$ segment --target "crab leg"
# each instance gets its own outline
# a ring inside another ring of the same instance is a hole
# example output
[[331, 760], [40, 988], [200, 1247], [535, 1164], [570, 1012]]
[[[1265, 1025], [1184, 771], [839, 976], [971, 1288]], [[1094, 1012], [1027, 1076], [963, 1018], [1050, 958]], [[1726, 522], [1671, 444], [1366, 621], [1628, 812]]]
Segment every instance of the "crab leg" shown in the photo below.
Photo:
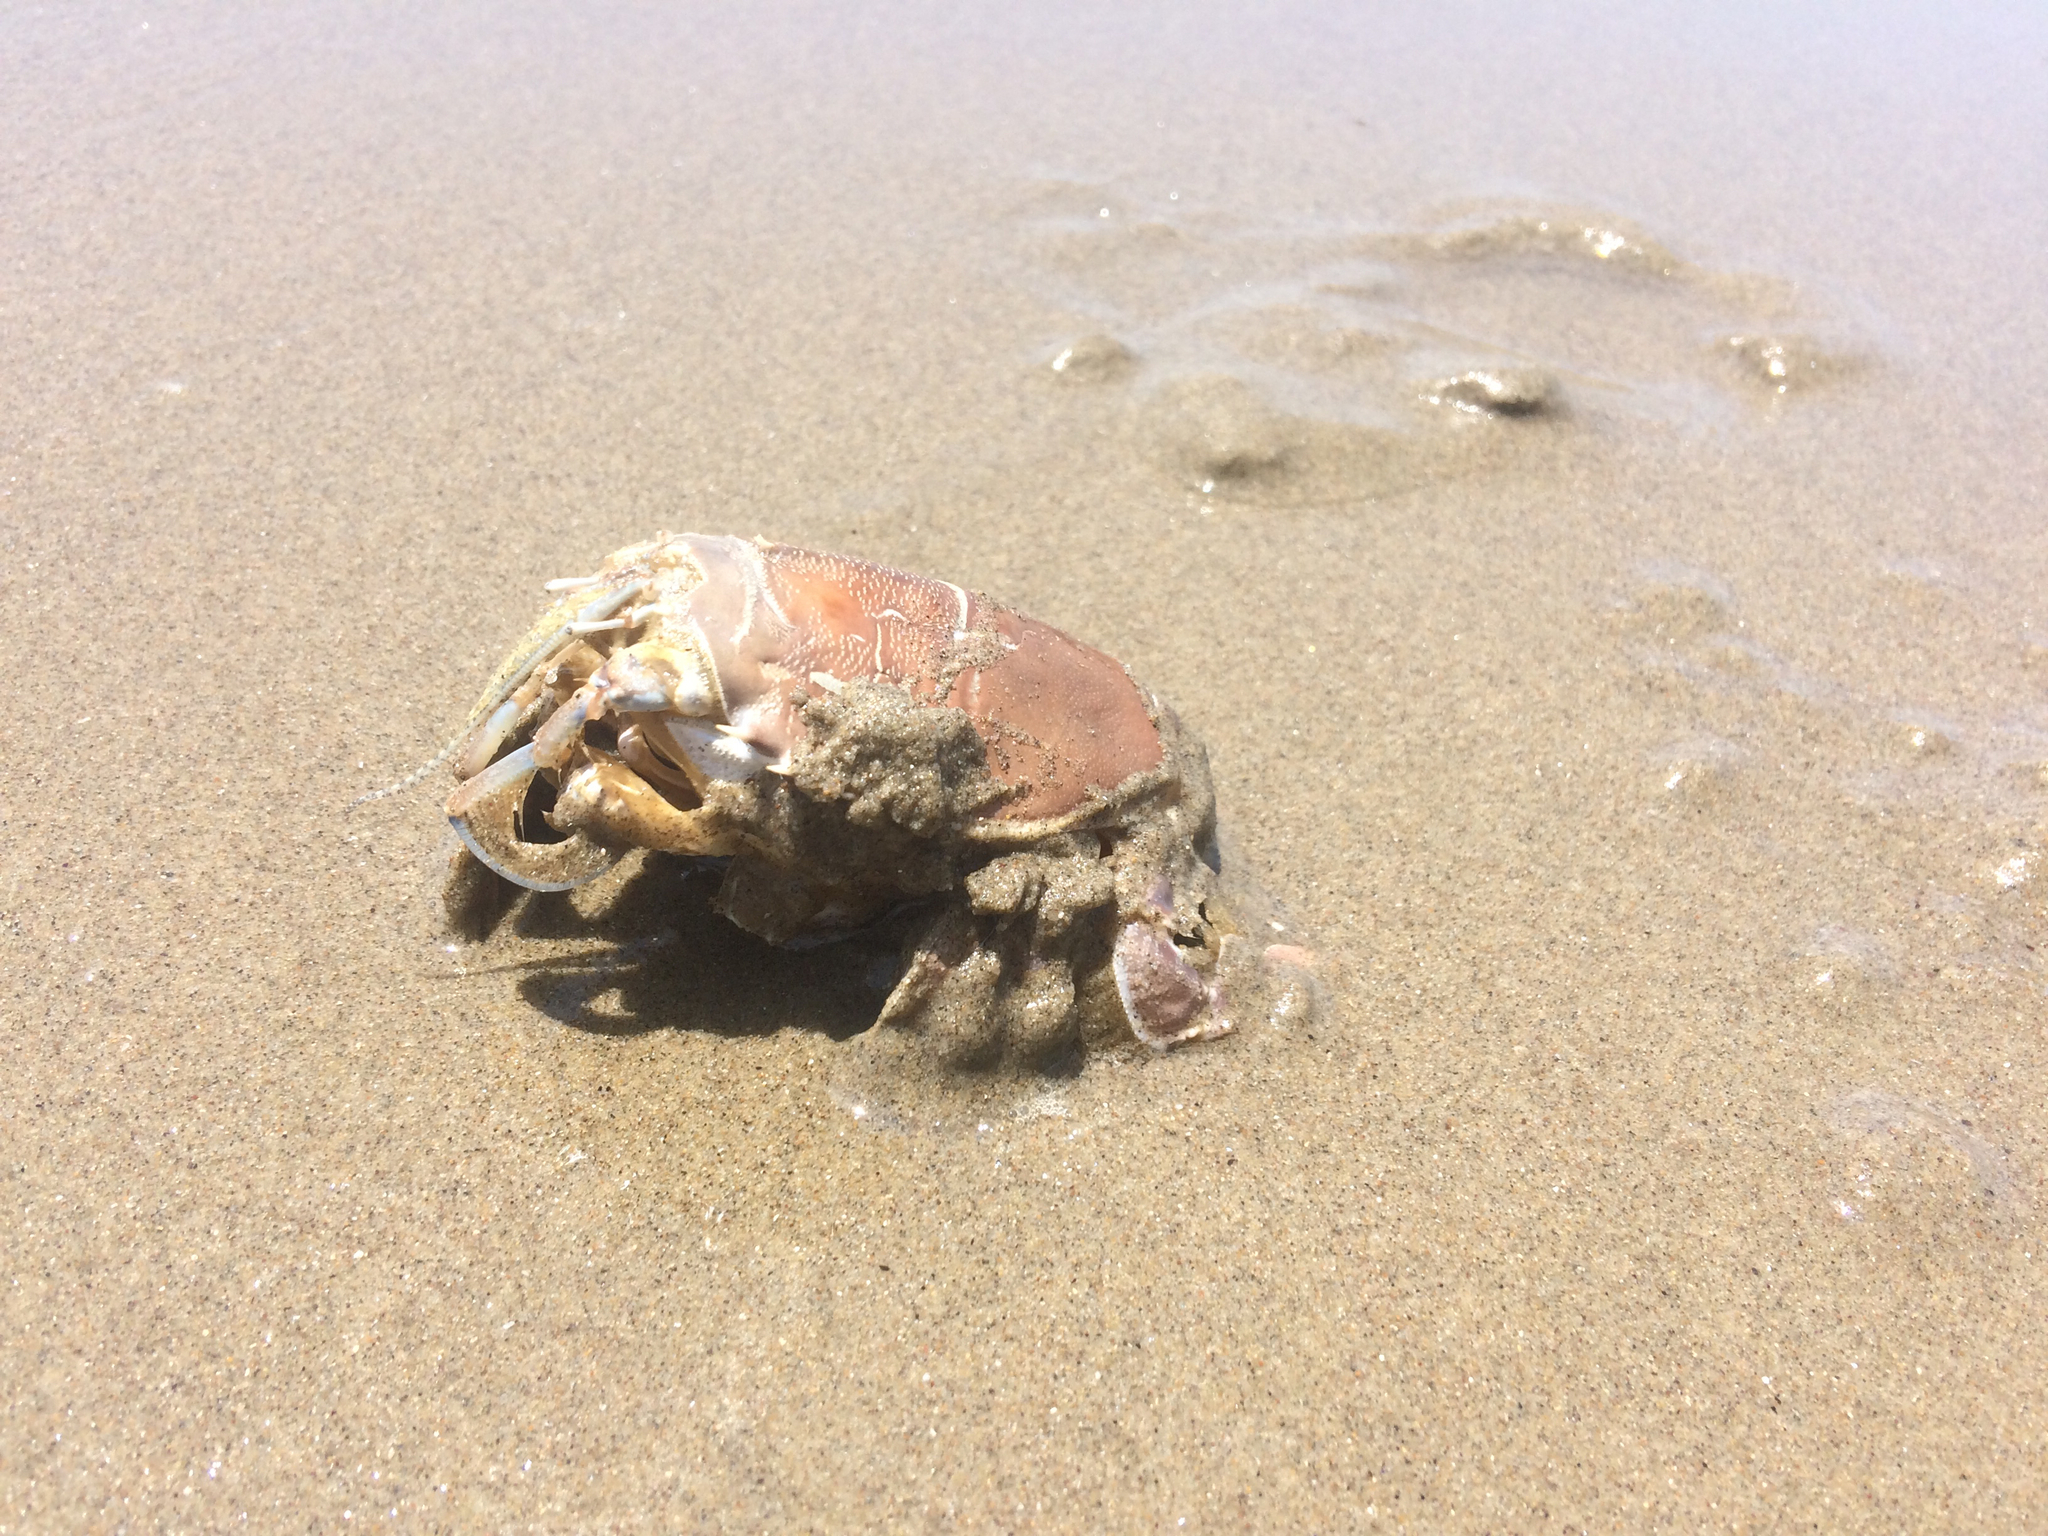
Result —
[[1170, 934], [1152, 921], [1133, 921], [1121, 929], [1113, 954], [1113, 971], [1118, 993], [1134, 1035], [1157, 1052], [1175, 1045], [1230, 1033], [1233, 1024], [1222, 1013], [1224, 1001], [1220, 983], [1205, 983], [1200, 973], [1181, 955]]
[[679, 796], [690, 802], [701, 801], [700, 792], [684, 771], [664, 761], [647, 742], [642, 726], [635, 724], [621, 731], [618, 738], [618, 751], [625, 764], [642, 779], [659, 789], [672, 799]]
[[538, 642], [530, 646], [503, 674], [504, 680], [488, 707], [479, 709], [479, 713], [489, 714], [523, 687], [531, 676], [555, 659], [578, 634], [577, 626], [612, 618], [646, 592], [649, 583], [642, 580], [629, 583], [606, 593], [577, 610], [571, 619], [549, 627]]
[[564, 842], [535, 843], [519, 837], [519, 820], [531, 782], [538, 769], [531, 742], [463, 783], [447, 803], [448, 820], [474, 855], [504, 878], [531, 889], [549, 891], [567, 890], [595, 878], [619, 859], [621, 853], [596, 842], [579, 829], [572, 829]]
[[463, 745], [453, 764], [457, 778], [467, 781], [488, 767], [498, 748], [516, 727], [521, 718], [537, 703], [540, 692], [539, 679], [531, 678], [518, 691], [498, 705]]
[[654, 718], [658, 741], [705, 782], [738, 782], [754, 777], [771, 764], [771, 760], [740, 738], [730, 727], [709, 725], [701, 721], [678, 716], [666, 716]]
[[610, 761], [590, 761], [574, 770], [564, 782], [550, 822], [571, 833], [572, 841], [586, 837], [584, 828], [594, 828], [601, 836], [662, 852], [688, 856], [729, 856], [741, 850], [738, 834], [701, 810], [682, 811], [624, 764]]

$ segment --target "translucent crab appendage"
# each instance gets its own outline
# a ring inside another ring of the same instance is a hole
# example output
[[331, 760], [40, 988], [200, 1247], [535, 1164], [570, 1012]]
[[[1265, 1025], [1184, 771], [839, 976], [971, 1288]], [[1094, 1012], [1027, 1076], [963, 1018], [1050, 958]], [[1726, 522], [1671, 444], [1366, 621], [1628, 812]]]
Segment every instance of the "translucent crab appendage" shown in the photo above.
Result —
[[612, 555], [593, 576], [549, 584], [560, 596], [481, 698], [453, 758], [459, 781], [446, 812], [471, 854], [502, 877], [533, 890], [561, 891], [598, 877], [630, 847], [729, 860], [717, 906], [739, 925], [778, 943], [812, 942], [888, 917], [907, 923], [902, 977], [881, 1013], [883, 1022], [932, 1036], [957, 1060], [1043, 1055], [1102, 1038], [1102, 1021], [1157, 1050], [1230, 1032], [1231, 958], [1247, 952], [1215, 895], [1212, 797], [1203, 749], [1119, 663], [1055, 630], [953, 585], [842, 557], [728, 537], [665, 534]]

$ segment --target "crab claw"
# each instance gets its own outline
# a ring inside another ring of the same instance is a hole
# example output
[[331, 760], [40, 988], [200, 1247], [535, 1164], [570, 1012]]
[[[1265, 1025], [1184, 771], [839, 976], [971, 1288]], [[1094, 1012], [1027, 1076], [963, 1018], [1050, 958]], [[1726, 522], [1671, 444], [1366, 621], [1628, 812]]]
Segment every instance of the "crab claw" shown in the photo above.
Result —
[[534, 744], [529, 743], [462, 783], [445, 806], [449, 821], [473, 854], [496, 873], [521, 886], [544, 892], [571, 889], [600, 875], [619, 859], [620, 853], [593, 840], [581, 830], [572, 830], [564, 841], [544, 843], [531, 842], [520, 837], [520, 819], [527, 794], [537, 769]]
[[1116, 941], [1112, 964], [1118, 992], [1133, 1034], [1157, 1052], [1179, 1044], [1228, 1034], [1233, 1026], [1223, 1014], [1221, 985], [1208, 982], [1181, 954], [1170, 933], [1149, 921], [1128, 922]]

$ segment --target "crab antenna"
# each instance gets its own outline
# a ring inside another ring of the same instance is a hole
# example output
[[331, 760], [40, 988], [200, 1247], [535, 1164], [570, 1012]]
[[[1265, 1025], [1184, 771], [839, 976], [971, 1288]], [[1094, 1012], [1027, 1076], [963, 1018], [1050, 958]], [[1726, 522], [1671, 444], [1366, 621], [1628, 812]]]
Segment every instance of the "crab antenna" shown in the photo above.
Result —
[[471, 733], [471, 728], [466, 724], [463, 731], [443, 745], [435, 755], [401, 780], [383, 788], [360, 795], [348, 802], [346, 810], [402, 793], [416, 786], [451, 757]]

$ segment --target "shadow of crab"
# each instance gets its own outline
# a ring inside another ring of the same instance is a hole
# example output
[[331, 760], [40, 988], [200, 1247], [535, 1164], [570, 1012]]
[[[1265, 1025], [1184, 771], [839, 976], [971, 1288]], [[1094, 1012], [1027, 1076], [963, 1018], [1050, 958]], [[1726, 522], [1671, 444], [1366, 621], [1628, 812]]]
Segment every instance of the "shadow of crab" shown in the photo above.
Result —
[[[508, 961], [526, 1005], [564, 1026], [595, 1037], [629, 1038], [660, 1030], [690, 1031], [732, 1040], [798, 1030], [834, 1042], [827, 1069], [830, 1096], [872, 1131], [962, 1123], [962, 1115], [982, 1117], [1008, 1097], [1025, 1106], [1049, 1088], [1082, 1074], [1098, 1052], [1140, 1060], [1155, 1055], [1120, 1030], [1072, 1038], [1038, 1052], [962, 1051], [883, 1018], [883, 1003], [906, 972], [906, 939], [926, 928], [930, 904], [908, 904], [892, 917], [829, 942], [778, 946], [736, 927], [713, 904], [725, 872], [723, 861], [638, 853], [612, 878], [576, 894], [527, 891], [506, 882], [462, 851], [455, 855], [444, 891], [449, 934], [480, 945], [498, 936], [505, 949], [542, 945], [559, 952]], [[1244, 1016], [1258, 1020], [1269, 1047], [1296, 1036], [1312, 1048], [1320, 995], [1311, 953], [1284, 944], [1265, 947], [1263, 960], [1240, 968], [1231, 982]], [[1270, 899], [1239, 875], [1229, 896], [1260, 929], [1280, 929]]]
[[[810, 1030], [841, 1043], [872, 1028], [883, 1000], [900, 973], [899, 940], [884, 929], [809, 948], [777, 947], [734, 926], [710, 905], [721, 876], [717, 867], [648, 854], [595, 916], [578, 909], [566, 893], [491, 892], [485, 903], [500, 902], [492, 930], [502, 923], [520, 940], [597, 942], [575, 953], [533, 961], [517, 985], [522, 999], [552, 1020], [590, 1034], [624, 1038], [667, 1028], [729, 1037], [762, 1036], [787, 1028]], [[457, 923], [466, 938], [486, 936]], [[508, 885], [483, 871], [493, 885]]]
[[858, 1059], [882, 1078], [1071, 1078], [1094, 1050], [1142, 1051], [1139, 1041], [1127, 1035], [1108, 956], [1113, 929], [1104, 912], [1098, 944], [1075, 946], [1076, 958], [1088, 958], [1072, 1027], [1025, 1050], [1001, 1033], [973, 1038], [935, 1037], [923, 1028], [890, 1021], [884, 1005], [912, 964], [946, 898], [913, 901], [858, 930], [793, 944], [773, 944], [733, 925], [715, 905], [727, 861], [640, 854], [614, 879], [583, 894], [523, 891], [461, 851], [453, 857], [444, 893], [448, 933], [475, 944], [502, 934], [515, 943], [576, 948], [512, 963], [520, 997], [540, 1014], [584, 1033], [623, 1038], [667, 1028], [735, 1038], [801, 1028], [842, 1044], [859, 1040]]

